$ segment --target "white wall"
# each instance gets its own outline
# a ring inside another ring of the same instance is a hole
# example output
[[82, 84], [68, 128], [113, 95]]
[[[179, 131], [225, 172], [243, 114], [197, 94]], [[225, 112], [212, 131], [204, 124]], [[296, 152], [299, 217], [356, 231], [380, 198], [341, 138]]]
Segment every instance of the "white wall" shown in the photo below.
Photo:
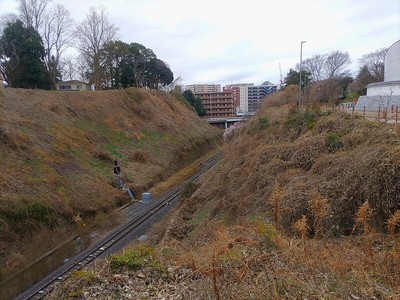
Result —
[[388, 50], [386, 54], [385, 61], [385, 67], [384, 80], [385, 82], [392, 81], [399, 81], [400, 79], [400, 40], [399, 40], [391, 46]]
[[399, 83], [395, 83], [391, 84], [386, 82], [385, 84], [376, 85], [372, 85], [367, 87], [367, 96], [372, 96], [389, 95], [387, 96], [394, 95], [400, 95], [400, 81], [397, 82]]

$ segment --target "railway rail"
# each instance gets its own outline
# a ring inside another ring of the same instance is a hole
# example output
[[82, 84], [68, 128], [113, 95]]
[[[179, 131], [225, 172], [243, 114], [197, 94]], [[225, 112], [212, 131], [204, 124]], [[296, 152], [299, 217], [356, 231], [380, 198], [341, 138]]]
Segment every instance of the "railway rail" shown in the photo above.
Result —
[[161, 210], [167, 205], [169, 205], [178, 200], [182, 191], [187, 183], [195, 181], [203, 174], [219, 161], [222, 156], [222, 152], [220, 152], [203, 163], [198, 171], [183, 182], [165, 194], [154, 200], [150, 204], [146, 204], [146, 209], [141, 211], [139, 215], [123, 224], [110, 234], [99, 241], [94, 245], [82, 252], [49, 275], [40, 282], [17, 297], [18, 300], [39, 299], [43, 299], [47, 294], [53, 290], [55, 286], [69, 277], [76, 271], [88, 265], [97, 258], [104, 256], [108, 249], [129, 234], [133, 230], [138, 227]]

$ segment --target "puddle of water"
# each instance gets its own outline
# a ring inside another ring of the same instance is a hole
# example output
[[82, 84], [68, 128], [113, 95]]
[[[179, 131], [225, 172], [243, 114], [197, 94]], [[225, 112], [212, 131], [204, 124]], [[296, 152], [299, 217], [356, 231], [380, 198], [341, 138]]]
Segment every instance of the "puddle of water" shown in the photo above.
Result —
[[13, 299], [15, 298], [62, 265], [75, 255], [84, 250], [119, 224], [125, 214], [122, 213], [117, 216], [112, 216], [114, 219], [113, 226], [108, 226], [111, 224], [97, 224], [98, 226], [89, 230], [82, 232], [79, 238], [71, 241], [67, 243], [49, 255], [23, 271], [18, 271], [14, 274], [11, 274], [9, 278], [4, 278], [2, 283], [0, 283], [0, 299]]
[[37, 263], [33, 265], [27, 269], [21, 272], [16, 275], [11, 275], [15, 277], [13, 277], [0, 286], [0, 299], [13, 299], [43, 278], [50, 273], [56, 268], [62, 265], [65, 259], [73, 253], [78, 252], [77, 246], [75, 241], [72, 241]]

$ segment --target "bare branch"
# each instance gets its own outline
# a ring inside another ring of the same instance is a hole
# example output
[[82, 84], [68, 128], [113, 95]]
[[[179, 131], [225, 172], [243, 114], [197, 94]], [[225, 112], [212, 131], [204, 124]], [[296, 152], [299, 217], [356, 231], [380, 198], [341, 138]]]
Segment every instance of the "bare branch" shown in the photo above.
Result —
[[42, 26], [44, 13], [48, 4], [51, 0], [19, 0], [19, 9], [21, 16], [22, 20], [26, 26], [32, 26], [35, 30], [39, 32], [40, 27]]
[[76, 28], [76, 34], [78, 41], [78, 48], [92, 70], [92, 76], [91, 81], [100, 89], [103, 75], [102, 66], [103, 63], [101, 57], [100, 52], [104, 45], [115, 39], [119, 29], [113, 24], [109, 22], [107, 13], [104, 7], [91, 7], [87, 15], [85, 20], [80, 23]]
[[351, 63], [351, 61], [350, 56], [348, 52], [334, 51], [327, 56], [325, 63], [327, 78], [333, 78], [346, 76], [349, 72], [350, 71], [344, 69]]
[[43, 23], [43, 40], [46, 50], [45, 62], [54, 85], [61, 66], [60, 65], [60, 60], [62, 55], [67, 48], [71, 46], [73, 39], [73, 21], [70, 17], [70, 12], [62, 5], [58, 4], [53, 6], [51, 10], [47, 13], [45, 15]]
[[314, 82], [317, 82], [322, 80], [325, 79], [324, 71], [325, 63], [327, 57], [327, 53], [322, 55], [315, 55], [310, 58], [303, 61], [302, 69], [303, 68], [312, 75], [311, 76]]
[[372, 80], [377, 82], [384, 81], [384, 66], [385, 56], [388, 49], [387, 48], [383, 48], [375, 51], [371, 53], [363, 55], [359, 61], [360, 71], [364, 66], [368, 71]]

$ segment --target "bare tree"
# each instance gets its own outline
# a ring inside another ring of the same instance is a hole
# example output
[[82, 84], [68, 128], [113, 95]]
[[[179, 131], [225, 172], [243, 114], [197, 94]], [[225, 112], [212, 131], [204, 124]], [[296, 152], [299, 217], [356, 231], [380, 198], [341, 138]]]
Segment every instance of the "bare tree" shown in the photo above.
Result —
[[386, 53], [388, 49], [387, 48], [383, 48], [367, 54], [363, 55], [359, 61], [359, 66], [361, 71], [365, 67], [364, 74], [367, 70], [371, 78], [372, 81], [379, 82], [384, 81], [384, 62]]
[[350, 75], [350, 71], [344, 69], [351, 63], [351, 61], [350, 56], [348, 52], [334, 51], [332, 51], [327, 57], [325, 61], [325, 68], [326, 76], [329, 80], [329, 78], [344, 77]]
[[18, 18], [18, 16], [14, 14], [3, 14], [5, 15], [1, 15], [0, 20], [0, 36], [2, 33], [4, 28], [8, 26], [6, 24], [15, 22]]
[[40, 32], [39, 28], [40, 29], [43, 23], [43, 18], [45, 14], [46, 8], [48, 4], [51, 0], [19, 0], [19, 12], [20, 10], [22, 20], [26, 26], [32, 26], [36, 31]]
[[78, 48], [91, 70], [90, 75], [90, 81], [95, 84], [97, 89], [101, 89], [102, 88], [101, 84], [104, 76], [103, 63], [101, 55], [101, 49], [109, 42], [115, 39], [119, 29], [115, 25], [110, 23], [108, 19], [108, 16], [104, 7], [91, 7], [87, 15], [85, 20], [80, 23], [76, 28], [76, 36], [78, 40]]
[[68, 57], [69, 58], [62, 59], [60, 63], [61, 74], [63, 79], [66, 80], [73, 80], [77, 78], [81, 75], [78, 74], [78, 63], [76, 58]]
[[43, 22], [43, 40], [46, 51], [45, 62], [51, 78], [54, 89], [55, 85], [61, 75], [60, 71], [61, 67], [60, 64], [62, 55], [71, 44], [73, 40], [73, 21], [70, 17], [70, 12], [62, 5], [58, 4], [53, 6], [51, 10], [47, 13], [45, 15]]
[[67, 48], [71, 46], [71, 42], [73, 39], [73, 21], [70, 17], [70, 13], [63, 5], [55, 4], [50, 7], [49, 5], [52, 0], [19, 0], [19, 7], [20, 17], [26, 26], [32, 26], [41, 36], [45, 49], [45, 54], [44, 61], [49, 74], [54, 89], [55, 87], [55, 83], [61, 78], [60, 67], [61, 69], [60, 62], [62, 55]]
[[327, 57], [327, 53], [322, 55], [315, 55], [303, 61], [302, 68], [311, 74], [311, 75], [313, 82], [317, 82], [322, 80], [326, 78], [324, 73], [325, 69], [325, 62]]

